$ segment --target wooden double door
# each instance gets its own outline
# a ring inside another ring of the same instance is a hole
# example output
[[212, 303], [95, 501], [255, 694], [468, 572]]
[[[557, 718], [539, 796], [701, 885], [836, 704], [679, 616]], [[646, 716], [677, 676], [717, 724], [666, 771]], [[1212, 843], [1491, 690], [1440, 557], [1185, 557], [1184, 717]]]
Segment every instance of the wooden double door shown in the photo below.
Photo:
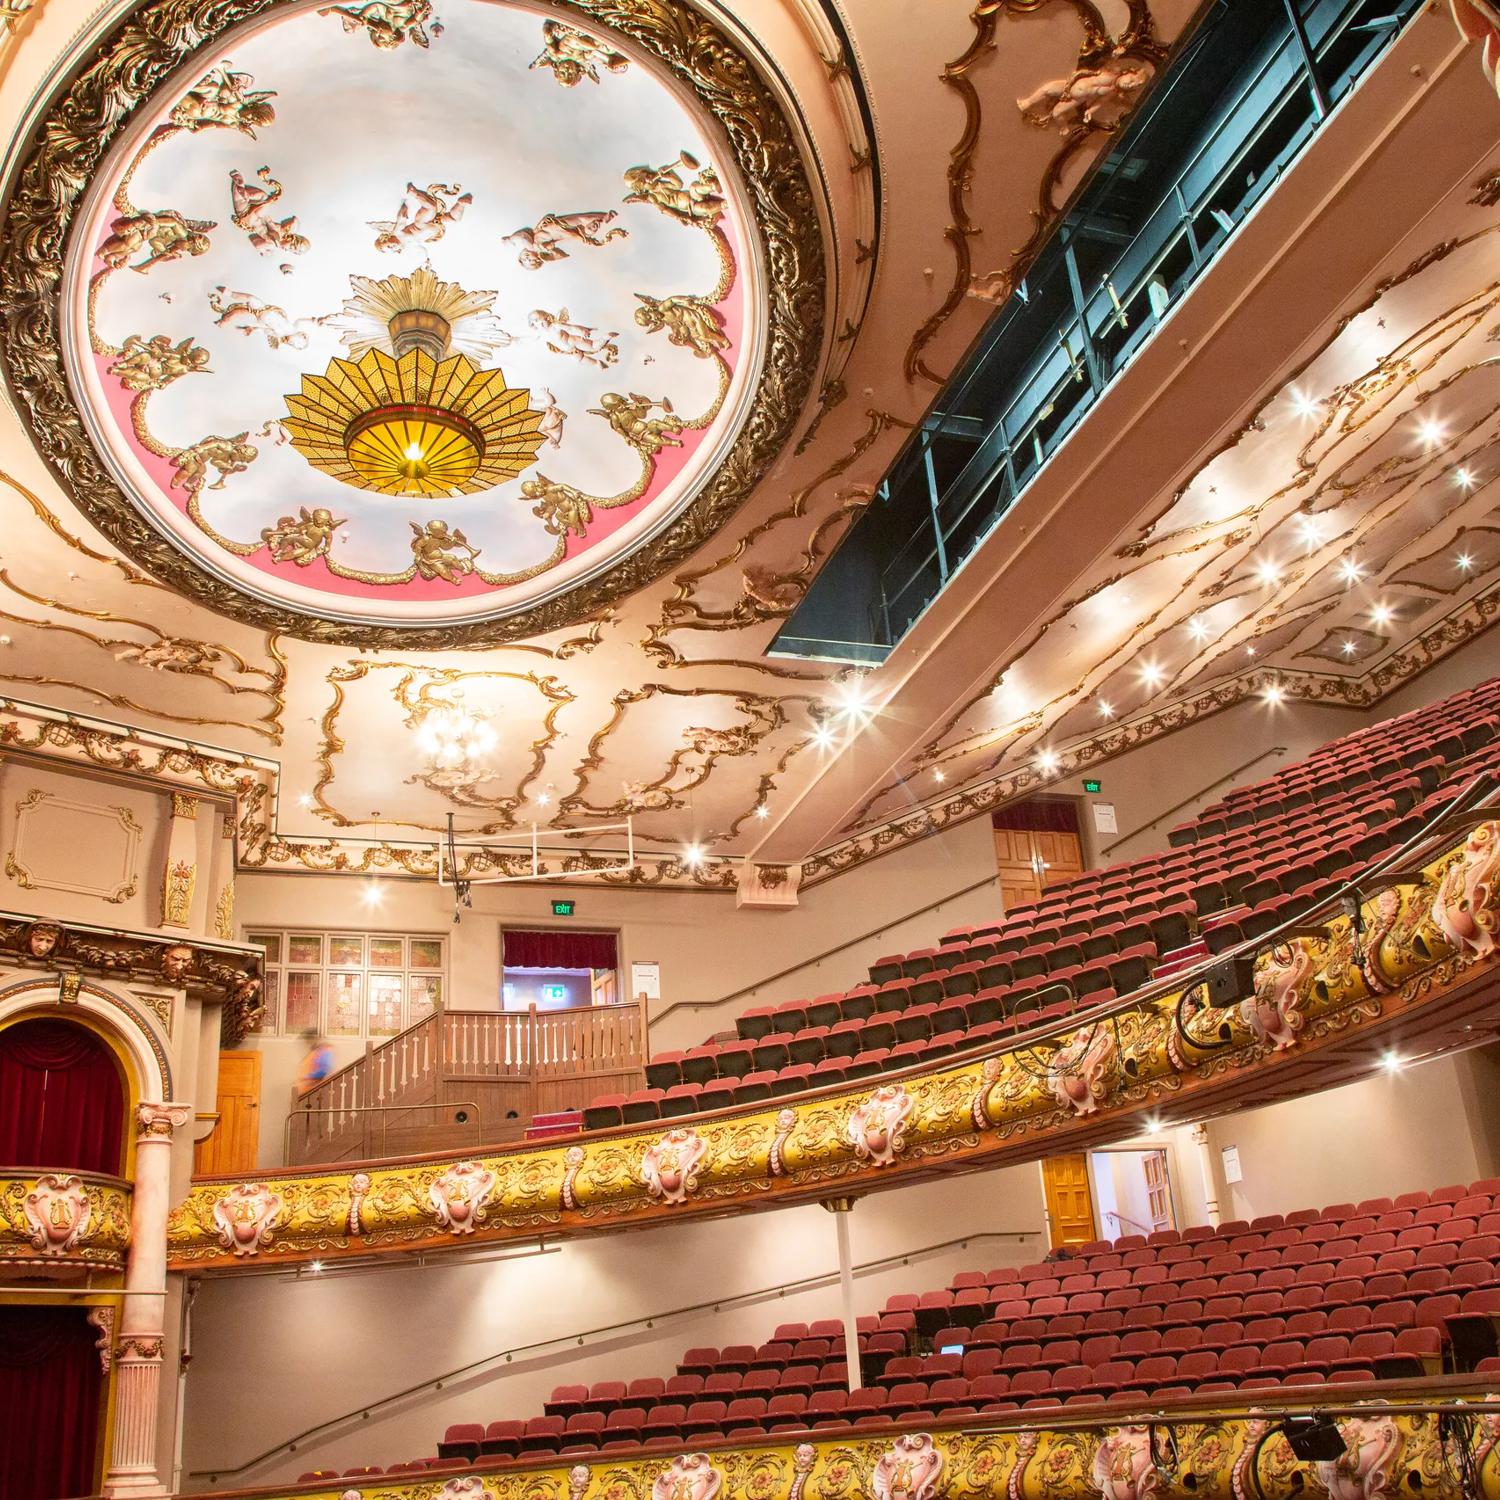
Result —
[[1084, 868], [1080, 840], [1073, 832], [997, 828], [993, 830], [1003, 909], [1037, 900], [1047, 887], [1081, 874]]

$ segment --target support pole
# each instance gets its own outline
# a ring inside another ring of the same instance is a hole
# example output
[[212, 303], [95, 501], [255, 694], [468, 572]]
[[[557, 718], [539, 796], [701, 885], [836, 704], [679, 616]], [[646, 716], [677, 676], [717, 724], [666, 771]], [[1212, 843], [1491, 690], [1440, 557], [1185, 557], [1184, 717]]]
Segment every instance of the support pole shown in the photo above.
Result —
[[1213, 1168], [1213, 1157], [1206, 1126], [1201, 1122], [1192, 1127], [1191, 1137], [1197, 1150], [1207, 1217], [1209, 1225], [1216, 1230], [1221, 1224], [1221, 1215]]
[[836, 1226], [848, 1390], [852, 1392], [862, 1387], [862, 1379], [857, 1322], [854, 1300], [853, 1269], [849, 1222], [854, 1200], [846, 1197], [823, 1201], [823, 1207], [834, 1215]]

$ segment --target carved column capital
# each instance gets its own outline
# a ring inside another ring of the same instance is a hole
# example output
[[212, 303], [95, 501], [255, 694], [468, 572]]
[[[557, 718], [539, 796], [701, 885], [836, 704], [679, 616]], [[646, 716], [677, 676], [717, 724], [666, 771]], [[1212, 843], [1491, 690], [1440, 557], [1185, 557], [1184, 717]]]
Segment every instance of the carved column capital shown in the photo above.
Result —
[[191, 1118], [192, 1108], [190, 1104], [177, 1102], [169, 1103], [141, 1102], [136, 1107], [137, 1141], [170, 1140], [173, 1132]]
[[173, 791], [170, 795], [171, 805], [171, 814], [173, 818], [196, 819], [199, 805], [199, 799], [192, 795]]
[[1191, 1139], [1196, 1146], [1203, 1147], [1208, 1146], [1208, 1135], [1206, 1123], [1198, 1122], [1191, 1127]]

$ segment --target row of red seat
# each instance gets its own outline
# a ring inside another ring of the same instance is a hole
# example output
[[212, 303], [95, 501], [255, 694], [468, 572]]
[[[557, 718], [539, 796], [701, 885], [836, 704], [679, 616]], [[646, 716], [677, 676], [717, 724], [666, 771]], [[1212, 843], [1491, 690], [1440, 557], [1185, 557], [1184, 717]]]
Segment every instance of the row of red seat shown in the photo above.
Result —
[[952, 930], [941, 945], [877, 959], [867, 983], [810, 1000], [747, 1009], [736, 1021], [737, 1038], [657, 1054], [646, 1069], [646, 1088], [597, 1097], [583, 1115], [585, 1129], [668, 1118], [780, 1096], [921, 1063], [1134, 990], [1151, 978], [1160, 955], [1190, 941], [1201, 925], [1210, 953], [1254, 938], [1325, 899], [1374, 859], [1417, 833], [1469, 774], [1500, 766], [1500, 679], [1332, 743], [1254, 787], [1241, 789], [1174, 832], [1174, 849], [1072, 878], [990, 924]]
[[1430, 1376], [1494, 1355], [1500, 1297], [1500, 1179], [1194, 1230], [1095, 1242], [1034, 1265], [967, 1271], [936, 1292], [892, 1295], [881, 1314], [858, 1319], [863, 1387], [847, 1391], [841, 1323], [781, 1324], [764, 1344], [688, 1349], [672, 1376], [557, 1387], [540, 1417], [450, 1426], [439, 1449], [446, 1456], [579, 1455], [659, 1442], [667, 1446], [817, 1428], [1151, 1399], [1152, 1403], [1208, 1392]]

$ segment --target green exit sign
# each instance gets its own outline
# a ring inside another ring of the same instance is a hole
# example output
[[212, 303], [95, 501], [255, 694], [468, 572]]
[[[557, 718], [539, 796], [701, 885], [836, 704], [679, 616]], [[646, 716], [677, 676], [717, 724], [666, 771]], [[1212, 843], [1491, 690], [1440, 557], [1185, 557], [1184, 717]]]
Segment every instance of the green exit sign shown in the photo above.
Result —
[[1096, 794], [1102, 791], [1102, 781], [1098, 779], [1084, 779], [1083, 786], [1086, 793]]
[[572, 917], [575, 912], [575, 902], [571, 900], [559, 900], [552, 900], [552, 915], [560, 917]]

